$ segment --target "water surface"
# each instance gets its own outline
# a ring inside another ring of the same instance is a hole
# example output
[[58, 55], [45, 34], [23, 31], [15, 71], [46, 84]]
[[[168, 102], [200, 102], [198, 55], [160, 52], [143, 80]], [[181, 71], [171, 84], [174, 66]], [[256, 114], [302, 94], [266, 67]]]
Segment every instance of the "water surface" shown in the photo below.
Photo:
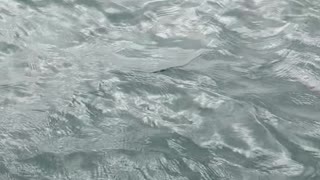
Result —
[[112, 0], [1, 0], [0, 6], [0, 180], [152, 180], [308, 180], [320, 180], [320, 1], [314, 0]]

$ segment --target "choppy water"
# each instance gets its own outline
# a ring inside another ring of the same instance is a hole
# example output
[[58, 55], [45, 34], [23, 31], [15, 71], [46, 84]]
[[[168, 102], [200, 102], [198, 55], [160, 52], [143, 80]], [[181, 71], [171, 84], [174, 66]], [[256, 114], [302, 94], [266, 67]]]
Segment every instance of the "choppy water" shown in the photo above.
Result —
[[112, 0], [0, 0], [0, 180], [7, 180], [162, 180], [300, 180], [320, 180], [320, 0], [314, 0]]

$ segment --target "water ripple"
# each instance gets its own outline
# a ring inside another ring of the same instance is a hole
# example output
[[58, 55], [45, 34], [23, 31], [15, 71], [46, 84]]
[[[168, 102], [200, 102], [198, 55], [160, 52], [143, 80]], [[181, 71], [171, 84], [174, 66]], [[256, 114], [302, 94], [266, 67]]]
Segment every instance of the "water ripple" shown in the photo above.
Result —
[[35, 179], [99, 180], [104, 179], [207, 179], [248, 179], [315, 180], [320, 178], [319, 114], [320, 98], [319, 2], [315, 0], [172, 0], [122, 0], [116, 1], [86, 0], [13, 0], [0, 2], [0, 122], [4, 124], [0, 128], [0, 179], [20, 180]]

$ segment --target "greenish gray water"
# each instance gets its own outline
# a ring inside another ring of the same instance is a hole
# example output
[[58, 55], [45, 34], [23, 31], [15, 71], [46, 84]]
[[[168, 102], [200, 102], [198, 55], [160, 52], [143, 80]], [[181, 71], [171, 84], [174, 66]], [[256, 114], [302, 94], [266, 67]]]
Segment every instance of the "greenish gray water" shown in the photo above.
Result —
[[0, 0], [0, 180], [206, 180], [320, 180], [320, 1], [312, 0], [112, 0]]

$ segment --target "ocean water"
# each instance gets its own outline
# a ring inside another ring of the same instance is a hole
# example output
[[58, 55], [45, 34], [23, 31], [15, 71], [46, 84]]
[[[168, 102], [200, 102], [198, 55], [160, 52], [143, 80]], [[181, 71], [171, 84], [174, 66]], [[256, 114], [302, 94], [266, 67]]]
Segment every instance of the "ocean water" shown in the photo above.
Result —
[[0, 0], [0, 180], [320, 180], [320, 0]]

